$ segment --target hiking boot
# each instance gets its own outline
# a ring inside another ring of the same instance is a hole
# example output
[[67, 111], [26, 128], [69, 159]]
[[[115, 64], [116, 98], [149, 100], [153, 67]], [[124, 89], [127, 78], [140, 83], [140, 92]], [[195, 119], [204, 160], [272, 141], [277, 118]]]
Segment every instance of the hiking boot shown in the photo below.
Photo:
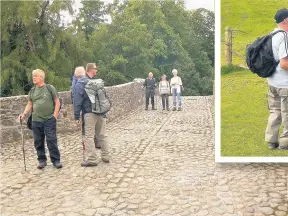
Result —
[[81, 166], [84, 167], [89, 167], [96, 166], [99, 164], [95, 162], [91, 162], [85, 161], [81, 163]]
[[268, 146], [268, 147], [270, 150], [274, 150], [274, 149], [278, 148], [279, 144], [277, 143], [270, 143], [269, 141]]
[[168, 109], [167, 107], [167, 111], [170, 111], [169, 107]]
[[178, 107], [178, 111], [181, 111], [183, 109], [180, 107]]
[[288, 145], [282, 146], [281, 145], [277, 148], [280, 150], [288, 150]]
[[59, 162], [54, 162], [53, 165], [55, 168], [59, 169], [63, 167], [63, 165]]
[[101, 146], [99, 145], [95, 145], [96, 150], [97, 149], [101, 149]]
[[109, 163], [111, 161], [107, 158], [103, 158], [102, 156], [102, 161], [105, 163]]
[[176, 107], [173, 107], [172, 111], [176, 111]]
[[145, 110], [148, 110], [148, 107], [145, 107]]
[[152, 110], [156, 110], [155, 107], [152, 107]]
[[163, 108], [162, 111], [165, 111], [165, 108]]
[[37, 166], [38, 169], [43, 169], [47, 164], [47, 162], [45, 161], [41, 161], [43, 162], [39, 162]]

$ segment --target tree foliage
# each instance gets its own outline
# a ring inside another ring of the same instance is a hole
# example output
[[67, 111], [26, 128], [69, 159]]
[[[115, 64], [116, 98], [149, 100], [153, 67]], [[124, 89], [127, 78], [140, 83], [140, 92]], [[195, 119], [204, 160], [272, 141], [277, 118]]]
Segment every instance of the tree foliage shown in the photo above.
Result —
[[[193, 11], [185, 10], [184, 1], [169, 0], [161, 1], [130, 0], [120, 1], [116, 0], [111, 4], [105, 5], [103, 1], [97, 0], [93, 1], [81, 0], [82, 7], [74, 17], [72, 24], [66, 27], [61, 18], [60, 11], [66, 11], [73, 14], [72, 1], [57, 1], [42, 0], [38, 1], [1, 1], [1, 34], [1, 96], [17, 95], [27, 93], [31, 86], [31, 73], [33, 69], [40, 68], [46, 70], [46, 82], [54, 85], [58, 91], [70, 89], [71, 76], [76, 66], [84, 66], [89, 62], [96, 62], [98, 66], [98, 76], [104, 79], [107, 85], [115, 85], [131, 81], [135, 78], [145, 78], [151, 70], [158, 81], [163, 73], [167, 74], [170, 79], [172, 69], [176, 68], [183, 80], [186, 95], [203, 95], [212, 94], [213, 90], [214, 42], [214, 13], [203, 8]], [[112, 23], [104, 22], [107, 16], [111, 17]]]

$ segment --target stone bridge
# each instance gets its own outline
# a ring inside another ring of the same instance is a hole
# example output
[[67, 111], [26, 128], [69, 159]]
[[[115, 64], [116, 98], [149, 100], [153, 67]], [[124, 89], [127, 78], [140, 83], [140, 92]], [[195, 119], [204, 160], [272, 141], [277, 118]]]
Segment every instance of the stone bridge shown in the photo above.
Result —
[[[288, 166], [276, 164], [215, 164], [214, 159], [214, 104], [212, 95], [205, 97], [183, 97], [183, 111], [161, 111], [159, 102], [157, 111], [144, 111], [141, 100], [137, 106], [107, 124], [108, 134], [112, 149], [112, 161], [108, 164], [101, 163], [96, 167], [84, 168], [80, 166], [82, 158], [82, 149], [80, 131], [74, 130], [64, 133], [59, 133], [59, 146], [62, 156], [62, 162], [64, 166], [61, 170], [54, 169], [50, 162], [44, 170], [36, 170], [37, 161], [32, 138], [25, 138], [25, 146], [27, 171], [24, 171], [22, 148], [21, 141], [8, 141], [1, 144], [1, 179], [0, 208], [1, 216], [90, 216], [113, 215], [125, 216], [132, 215], [156, 215], [237, 216], [288, 215], [288, 190], [287, 185]], [[20, 126], [14, 125], [14, 129]]]

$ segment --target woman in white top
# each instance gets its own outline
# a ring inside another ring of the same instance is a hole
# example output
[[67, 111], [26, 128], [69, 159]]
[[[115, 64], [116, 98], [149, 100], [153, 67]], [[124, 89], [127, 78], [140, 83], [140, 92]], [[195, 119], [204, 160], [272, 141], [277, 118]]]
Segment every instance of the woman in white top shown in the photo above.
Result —
[[167, 111], [169, 111], [169, 100], [170, 88], [169, 81], [166, 80], [166, 76], [164, 73], [161, 78], [161, 80], [159, 84], [159, 91], [162, 99], [162, 103], [163, 111], [165, 110], [165, 104], [166, 106]]
[[[171, 93], [173, 97], [173, 111], [175, 111], [177, 106], [177, 102], [178, 100], [178, 111], [180, 111], [182, 110], [181, 91], [181, 90], [183, 91], [184, 89], [182, 85], [182, 81], [180, 77], [178, 76], [177, 75], [178, 72], [175, 68], [174, 70], [173, 68], [172, 73], [174, 76], [175, 77], [171, 78], [170, 83], [171, 89]], [[176, 99], [177, 96], [177, 100]]]

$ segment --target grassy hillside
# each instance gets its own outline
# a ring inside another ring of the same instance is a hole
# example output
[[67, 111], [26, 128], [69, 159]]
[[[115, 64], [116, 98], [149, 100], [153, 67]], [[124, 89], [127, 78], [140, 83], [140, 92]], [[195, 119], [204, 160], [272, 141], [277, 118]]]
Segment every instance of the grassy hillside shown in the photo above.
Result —
[[[228, 26], [236, 30], [240, 30], [246, 32], [246, 34], [239, 32], [234, 32], [233, 45], [233, 50], [244, 55], [246, 46], [248, 44], [255, 40], [257, 37], [262, 36], [268, 33], [273, 30], [276, 26], [274, 16], [277, 10], [288, 6], [288, 3], [286, 3], [282, 0], [237, 0], [239, 1], [231, 0], [221, 0], [221, 39], [225, 41], [225, 27]], [[244, 62], [243, 58], [233, 55], [233, 64], [243, 64]], [[222, 58], [221, 63], [224, 64], [224, 47], [223, 42], [221, 47], [222, 51]]]
[[267, 144], [264, 139], [265, 131], [269, 113], [267, 106], [267, 97], [266, 99], [267, 86], [266, 79], [262, 79], [248, 71], [246, 70], [239, 72], [234, 72], [226, 75], [222, 75], [221, 92], [221, 156], [288, 156], [288, 151], [273, 150], [273, 152], [267, 148]]

